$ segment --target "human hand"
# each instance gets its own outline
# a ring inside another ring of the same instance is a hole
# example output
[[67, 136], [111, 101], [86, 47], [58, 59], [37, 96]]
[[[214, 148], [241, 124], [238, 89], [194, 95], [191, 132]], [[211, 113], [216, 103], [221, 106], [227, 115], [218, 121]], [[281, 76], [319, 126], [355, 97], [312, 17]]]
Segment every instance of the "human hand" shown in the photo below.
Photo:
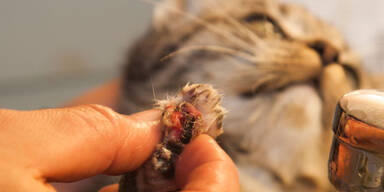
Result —
[[[82, 105], [77, 107], [54, 109], [48, 109], [33, 111], [19, 111], [0, 109], [0, 188], [9, 191], [56, 191], [46, 182], [69, 182], [79, 180], [99, 174], [119, 175], [138, 168], [151, 154], [160, 139], [160, 129], [159, 122], [161, 111], [152, 110], [128, 116], [118, 114], [109, 108], [98, 105]], [[176, 183], [186, 191], [238, 191], [239, 187], [236, 169], [232, 161], [210, 136], [200, 136], [187, 146], [176, 165]], [[105, 187], [102, 191], [117, 191], [117, 185]]]

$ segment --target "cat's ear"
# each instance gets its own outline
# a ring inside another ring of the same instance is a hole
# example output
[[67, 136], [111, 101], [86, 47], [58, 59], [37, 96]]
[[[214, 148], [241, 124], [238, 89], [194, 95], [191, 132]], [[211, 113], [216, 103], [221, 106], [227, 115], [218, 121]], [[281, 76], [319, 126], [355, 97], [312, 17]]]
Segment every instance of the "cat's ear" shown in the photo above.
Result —
[[195, 17], [204, 11], [213, 3], [218, 0], [163, 0], [155, 6], [154, 15], [154, 25], [156, 28], [171, 24], [190, 17]]

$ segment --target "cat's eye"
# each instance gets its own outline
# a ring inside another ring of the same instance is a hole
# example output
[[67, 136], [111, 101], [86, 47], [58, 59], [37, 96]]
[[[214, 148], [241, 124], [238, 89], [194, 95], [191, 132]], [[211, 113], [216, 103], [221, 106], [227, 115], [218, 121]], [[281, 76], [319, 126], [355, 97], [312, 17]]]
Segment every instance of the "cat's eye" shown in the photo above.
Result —
[[266, 15], [255, 13], [254, 13], [247, 15], [244, 19], [243, 17], [243, 21], [247, 22], [248, 23], [259, 21], [269, 21], [270, 23], [270, 17], [269, 19]]
[[240, 92], [240, 96], [245, 99], [250, 99], [256, 96], [257, 94], [257, 92], [255, 91], [246, 91], [241, 93]]
[[258, 34], [261, 35], [265, 35], [265, 33], [277, 35], [276, 37], [285, 37], [285, 35], [283, 31], [279, 25], [271, 18], [268, 16], [264, 14], [256, 13], [251, 13], [242, 19], [243, 22], [248, 23], [250, 28]]

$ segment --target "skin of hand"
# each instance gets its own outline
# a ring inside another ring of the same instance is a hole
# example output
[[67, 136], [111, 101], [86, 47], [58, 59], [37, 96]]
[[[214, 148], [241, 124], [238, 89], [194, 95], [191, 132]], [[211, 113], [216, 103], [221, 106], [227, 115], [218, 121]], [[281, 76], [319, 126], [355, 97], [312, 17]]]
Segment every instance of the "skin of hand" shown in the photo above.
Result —
[[[22, 191], [50, 192], [55, 190], [48, 182], [70, 182], [79, 180], [99, 174], [116, 175], [122, 174], [136, 169], [149, 158], [156, 145], [160, 140], [160, 121], [161, 111], [155, 109], [126, 116], [115, 112], [110, 108], [102, 105], [92, 104], [87, 104], [86, 100], [80, 98], [79, 102], [72, 102], [73, 107], [27, 111], [20, 111], [4, 109], [0, 109], [0, 189], [17, 192]], [[206, 135], [201, 135], [187, 145], [176, 164], [175, 176], [177, 185], [185, 191], [222, 191], [235, 192], [240, 190], [237, 172], [235, 165], [225, 152], [218, 145], [214, 139]], [[117, 87], [111, 84], [100, 88], [85, 96], [92, 99], [92, 93], [97, 95]], [[119, 186], [111, 185], [99, 190], [103, 192], [117, 192]], [[89, 101], [104, 104], [103, 96]], [[114, 104], [109, 101], [106, 103], [113, 107]]]

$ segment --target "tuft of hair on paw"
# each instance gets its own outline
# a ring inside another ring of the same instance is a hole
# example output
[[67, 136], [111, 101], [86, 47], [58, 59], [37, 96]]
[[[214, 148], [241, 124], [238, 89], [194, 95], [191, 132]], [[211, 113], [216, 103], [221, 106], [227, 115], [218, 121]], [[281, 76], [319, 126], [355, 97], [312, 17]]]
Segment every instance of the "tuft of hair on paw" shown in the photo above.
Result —
[[200, 134], [207, 134], [214, 138], [218, 136], [223, 133], [223, 129], [222, 124], [224, 116], [227, 112], [221, 105], [221, 99], [222, 95], [215, 89], [211, 85], [207, 84], [187, 84], [182, 88], [176, 96], [168, 98], [164, 100], [156, 101], [156, 106], [164, 111], [163, 116], [163, 123], [168, 124], [168, 126], [173, 126], [170, 125], [172, 117], [170, 117], [174, 109], [172, 108], [178, 106], [179, 108], [183, 106], [192, 111], [201, 113], [201, 117], [197, 123], [196, 132], [196, 136]]

